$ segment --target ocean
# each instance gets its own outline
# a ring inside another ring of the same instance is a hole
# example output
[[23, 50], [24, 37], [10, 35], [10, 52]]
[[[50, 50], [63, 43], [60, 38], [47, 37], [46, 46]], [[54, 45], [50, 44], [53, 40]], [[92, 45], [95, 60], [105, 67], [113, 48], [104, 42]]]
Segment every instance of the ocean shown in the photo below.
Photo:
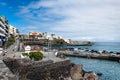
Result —
[[92, 46], [75, 46], [78, 47], [85, 48], [97, 50], [101, 51], [104, 50], [116, 52], [120, 52], [120, 42], [94, 42], [94, 45]]
[[[94, 71], [96, 73], [102, 73], [103, 75], [99, 77], [99, 80], [120, 80], [120, 64], [119, 62], [111, 61], [103, 60], [93, 59], [79, 58], [73, 57], [69, 57], [71, 61], [77, 64], [83, 64], [83, 69], [87, 71]], [[116, 52], [120, 52], [120, 42], [94, 42], [96, 43], [92, 46], [69, 46], [67, 47], [80, 48], [85, 48], [97, 50], [101, 51], [104, 50]]]
[[120, 63], [114, 61], [110, 61], [104, 60], [93, 59], [79, 58], [69, 57], [71, 61], [77, 64], [82, 64], [83, 65], [83, 69], [86, 71], [92, 71], [96, 73], [102, 73], [102, 76], [99, 77], [99, 80], [120, 80]]
[[51, 48], [81, 48], [85, 49], [86, 48], [92, 50], [92, 49], [102, 51], [104, 50], [116, 52], [120, 52], [120, 42], [94, 42], [94, 45], [90, 46], [55, 46]]
[[[83, 69], [87, 71], [92, 71], [96, 73], [102, 73], [102, 76], [99, 77], [99, 80], [120, 80], [120, 62], [111, 61], [105, 60], [91, 59], [81, 58], [73, 57], [69, 57], [71, 61], [77, 64], [83, 64]], [[92, 50], [92, 49], [100, 51], [107, 50], [107, 51], [120, 52], [120, 42], [94, 42], [94, 45], [92, 46], [60, 46], [58, 47], [57, 45], [57, 48], [80, 48], [84, 49], [86, 48]]]

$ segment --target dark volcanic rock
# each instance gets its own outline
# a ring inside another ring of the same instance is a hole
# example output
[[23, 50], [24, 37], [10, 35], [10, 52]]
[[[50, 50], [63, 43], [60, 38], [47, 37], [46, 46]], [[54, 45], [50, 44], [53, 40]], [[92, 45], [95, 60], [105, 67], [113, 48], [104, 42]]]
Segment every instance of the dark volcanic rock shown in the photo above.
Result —
[[98, 80], [98, 76], [94, 73], [92, 72], [90, 73], [85, 73], [84, 78], [86, 80]]
[[70, 70], [72, 66], [72, 63], [71, 65], [70, 60], [63, 61], [59, 62], [53, 63], [53, 61], [45, 61], [35, 62], [29, 61], [26, 63], [24, 63], [25, 60], [15, 59], [8, 58], [3, 60], [4, 62], [10, 69], [14, 74], [20, 74], [18, 75], [20, 80], [64, 80], [64, 78], [70, 77]]
[[0, 75], [0, 80], [3, 79], [4, 79], [4, 77]]
[[99, 76], [101, 76], [104, 75], [100, 72], [96, 74]]
[[88, 80], [92, 79], [90, 78], [91, 79], [86, 79], [89, 78], [91, 76], [93, 80], [94, 79], [97, 80], [97, 78], [93, 78], [93, 77], [97, 77], [91, 74], [93, 73], [88, 74], [90, 73], [85, 74], [82, 68], [82, 65], [76, 65], [70, 62], [70, 60], [66, 60], [54, 63], [52, 63], [54, 62], [50, 60], [48, 61], [36, 61], [38, 62], [34, 61], [36, 62], [30, 60], [18, 59], [7, 58], [3, 60], [4, 62], [9, 68], [12, 72], [18, 76], [19, 80], [86, 80], [84, 79]]
[[71, 72], [70, 70], [72, 80], [79, 80], [83, 79], [83, 75], [82, 77], [83, 73], [82, 65], [80, 64], [81, 65], [76, 65], [71, 68]]

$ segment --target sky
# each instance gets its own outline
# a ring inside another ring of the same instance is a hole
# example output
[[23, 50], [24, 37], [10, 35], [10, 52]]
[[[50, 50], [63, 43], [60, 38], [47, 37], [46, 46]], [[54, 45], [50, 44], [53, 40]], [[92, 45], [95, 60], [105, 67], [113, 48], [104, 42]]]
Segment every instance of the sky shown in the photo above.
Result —
[[65, 38], [69, 38], [74, 40], [85, 41], [93, 41], [97, 42], [101, 41], [108, 42], [120, 42], [120, 0], [0, 0], [0, 14], [6, 16], [10, 24], [18, 28], [21, 34], [26, 33], [32, 32], [33, 31], [46, 32], [59, 35]]

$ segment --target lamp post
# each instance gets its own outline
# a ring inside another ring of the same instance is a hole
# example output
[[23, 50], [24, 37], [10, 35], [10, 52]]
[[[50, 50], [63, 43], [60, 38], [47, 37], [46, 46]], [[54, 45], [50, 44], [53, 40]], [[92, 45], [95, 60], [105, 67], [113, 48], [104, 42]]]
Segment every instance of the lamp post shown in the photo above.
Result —
[[48, 39], [48, 60], [49, 58], [49, 45], [50, 47], [49, 40], [49, 36]]
[[49, 58], [49, 54], [51, 50], [51, 41], [49, 40], [51, 40], [49, 36], [48, 39], [48, 60]]

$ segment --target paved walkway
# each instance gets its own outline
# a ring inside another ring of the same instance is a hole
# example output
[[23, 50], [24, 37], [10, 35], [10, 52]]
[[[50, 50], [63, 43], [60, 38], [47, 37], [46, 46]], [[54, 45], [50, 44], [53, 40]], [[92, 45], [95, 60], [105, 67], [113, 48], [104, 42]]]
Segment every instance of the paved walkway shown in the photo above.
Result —
[[[3, 60], [2, 62], [3, 57], [1, 54], [0, 56], [0, 80], [17, 80], [17, 77], [13, 74], [11, 72], [8, 68], [3, 62]], [[18, 50], [19, 40], [15, 40], [17, 41], [7, 49], [8, 54], [7, 57], [9, 57], [13, 58], [15, 52], [16, 52], [16, 55], [15, 59], [16, 58], [21, 58], [21, 54], [25, 52], [17, 52], [16, 51]], [[59, 58], [55, 56], [54, 52], [43, 52], [44, 57], [43, 60], [54, 60], [52, 61], [57, 62], [61, 61], [68, 60], [68, 58]], [[6, 56], [4, 56], [4, 57], [5, 57]]]
[[69, 60], [69, 58], [62, 58], [56, 57], [54, 52], [44, 52], [44, 54], [45, 58], [42, 60], [49, 60], [49, 59], [54, 61], [55, 62], [64, 61], [65, 60]]
[[[7, 66], [6, 68], [6, 66], [3, 62], [2, 60], [3, 56], [0, 56], [0, 80], [17, 80], [17, 77], [13, 74], [11, 72], [8, 68]], [[59, 58], [55, 56], [53, 52], [43, 52], [43, 53], [45, 57], [45, 58], [42, 59], [45, 60], [53, 60], [55, 62], [63, 61], [69, 59], [67, 58]], [[20, 57], [23, 52], [17, 52], [16, 54], [16, 58], [20, 58]], [[8, 57], [13, 57], [13, 53], [11, 54], [9, 54]]]
[[[54, 62], [65, 61], [63, 60], [68, 60], [70, 58], [60, 58], [55, 56], [54, 52], [42, 52], [44, 56], [43, 60], [53, 60]], [[21, 54], [25, 52], [16, 52], [16, 58], [21, 58]], [[13, 54], [9, 54], [8, 57], [13, 57]]]
[[2, 56], [0, 56], [0, 80], [17, 80], [17, 76], [14, 75], [9, 69], [3, 62], [2, 60]]

